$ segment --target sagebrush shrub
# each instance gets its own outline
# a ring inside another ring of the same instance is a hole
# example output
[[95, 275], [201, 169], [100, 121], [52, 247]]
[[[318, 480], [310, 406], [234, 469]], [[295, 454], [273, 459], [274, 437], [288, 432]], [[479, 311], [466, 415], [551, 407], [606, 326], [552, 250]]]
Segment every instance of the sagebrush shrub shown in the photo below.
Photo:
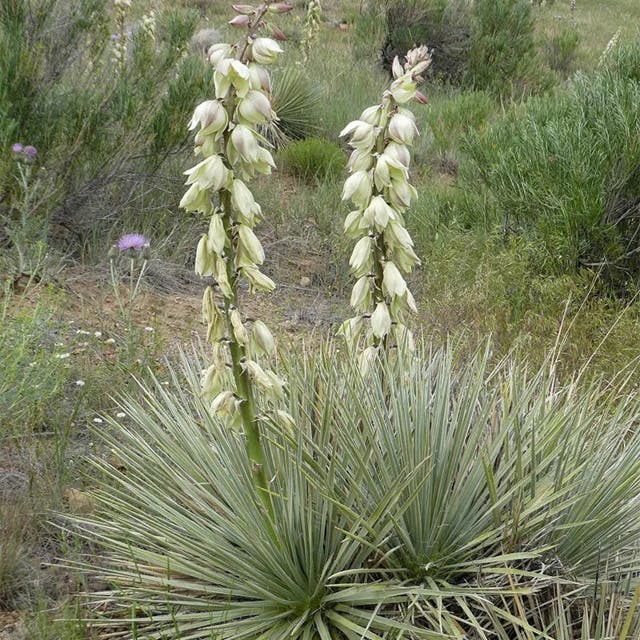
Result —
[[628, 279], [640, 273], [637, 212], [640, 193], [640, 82], [617, 72], [614, 65], [592, 76], [578, 76], [567, 89], [550, 96], [533, 100], [513, 110], [486, 131], [470, 134], [465, 145], [478, 179], [488, 188], [504, 219], [498, 222], [510, 231], [521, 231], [541, 239], [547, 253], [542, 259], [556, 273], [572, 271], [584, 265], [601, 271], [616, 289], [627, 287]]

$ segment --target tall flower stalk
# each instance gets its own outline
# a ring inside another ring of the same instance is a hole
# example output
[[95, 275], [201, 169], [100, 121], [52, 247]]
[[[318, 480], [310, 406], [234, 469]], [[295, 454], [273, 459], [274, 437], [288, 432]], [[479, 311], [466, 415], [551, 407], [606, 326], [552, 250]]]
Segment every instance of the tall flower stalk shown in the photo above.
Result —
[[317, 39], [320, 28], [322, 9], [320, 0], [309, 0], [307, 4], [307, 9], [305, 19], [303, 25], [303, 37], [301, 42], [302, 54], [304, 63], [308, 60], [312, 46]]
[[345, 183], [342, 197], [355, 205], [356, 209], [349, 213], [344, 224], [345, 234], [357, 240], [350, 259], [350, 267], [357, 280], [351, 294], [351, 305], [358, 314], [344, 323], [340, 330], [351, 348], [363, 346], [359, 358], [361, 371], [366, 372], [371, 363], [380, 352], [394, 346], [413, 349], [413, 337], [407, 326], [407, 313], [417, 309], [404, 277], [419, 261], [413, 247], [413, 242], [405, 226], [403, 214], [417, 197], [417, 192], [409, 182], [410, 147], [418, 132], [413, 113], [402, 106], [414, 99], [424, 104], [425, 99], [416, 86], [432, 60], [425, 46], [408, 51], [404, 66], [396, 56], [392, 68], [394, 80], [384, 93], [380, 104], [365, 109], [359, 119], [348, 124], [340, 135], [347, 138], [353, 150], [348, 165], [350, 175]]
[[233, 427], [243, 429], [254, 482], [266, 513], [273, 515], [259, 424], [260, 416], [256, 402], [258, 393], [268, 402], [281, 396], [284, 383], [270, 370], [262, 367], [257, 360], [261, 355], [274, 352], [274, 339], [263, 321], [246, 322], [239, 311], [239, 290], [241, 281], [247, 282], [250, 292], [274, 290], [276, 284], [259, 270], [265, 258], [262, 246], [254, 232], [255, 225], [261, 218], [262, 212], [245, 181], [257, 174], [269, 174], [275, 163], [258, 128], [277, 118], [270, 104], [270, 75], [265, 67], [275, 62], [282, 50], [275, 40], [258, 34], [268, 26], [266, 22], [269, 15], [290, 11], [290, 5], [267, 0], [260, 6], [234, 5], [237, 16], [230, 21], [230, 25], [246, 30], [243, 39], [234, 45], [224, 43], [213, 45], [207, 54], [214, 69], [215, 98], [202, 103], [195, 109], [189, 128], [196, 131], [194, 152], [203, 159], [186, 173], [188, 189], [179, 205], [187, 210], [200, 212], [209, 217], [208, 232], [201, 237], [196, 251], [195, 270], [200, 276], [212, 279], [203, 296], [203, 318], [208, 328], [207, 337], [212, 345], [212, 363], [203, 375], [202, 393], [211, 404], [212, 411], [228, 420]]

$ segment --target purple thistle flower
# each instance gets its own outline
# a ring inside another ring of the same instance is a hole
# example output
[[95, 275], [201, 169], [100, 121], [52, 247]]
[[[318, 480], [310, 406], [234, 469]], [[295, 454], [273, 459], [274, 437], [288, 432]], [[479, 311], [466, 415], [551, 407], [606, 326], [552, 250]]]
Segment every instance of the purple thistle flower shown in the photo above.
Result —
[[35, 147], [31, 145], [26, 145], [23, 150], [25, 157], [29, 160], [35, 160], [36, 156], [38, 155], [38, 151]]
[[123, 235], [118, 241], [116, 246], [121, 251], [133, 250], [138, 251], [150, 246], [149, 240], [142, 234], [133, 233]]
[[18, 142], [12, 145], [12, 152], [17, 155], [17, 154], [21, 154], [24, 150], [24, 148], [22, 144]]

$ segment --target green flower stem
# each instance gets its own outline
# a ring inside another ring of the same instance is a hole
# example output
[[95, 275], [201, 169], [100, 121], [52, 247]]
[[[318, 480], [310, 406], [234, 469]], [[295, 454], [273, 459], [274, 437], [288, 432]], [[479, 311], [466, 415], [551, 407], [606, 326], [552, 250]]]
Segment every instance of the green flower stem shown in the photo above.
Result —
[[[253, 481], [268, 518], [267, 525], [270, 535], [276, 538], [271, 523], [274, 517], [273, 508], [266, 471], [264, 451], [262, 446], [260, 430], [256, 414], [254, 395], [251, 381], [247, 372], [242, 365], [246, 355], [245, 347], [234, 339], [233, 327], [230, 318], [230, 313], [233, 307], [238, 307], [238, 279], [234, 267], [234, 253], [233, 241], [231, 241], [226, 263], [227, 276], [232, 290], [232, 299], [225, 298], [225, 314], [230, 341], [228, 345], [232, 361], [232, 371], [236, 387], [236, 392], [240, 399], [239, 410], [242, 420], [245, 434], [247, 454], [249, 459]], [[231, 218], [231, 195], [229, 191], [223, 189], [220, 193], [220, 202], [224, 212], [223, 221], [225, 232], [228, 238], [232, 239]]]

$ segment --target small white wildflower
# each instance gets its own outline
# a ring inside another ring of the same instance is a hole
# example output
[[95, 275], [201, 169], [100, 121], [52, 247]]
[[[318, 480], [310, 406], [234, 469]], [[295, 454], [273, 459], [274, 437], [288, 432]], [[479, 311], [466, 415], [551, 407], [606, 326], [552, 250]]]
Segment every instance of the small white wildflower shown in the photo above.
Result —
[[93, 422], [97, 424], [102, 424], [103, 422], [103, 420], [101, 418], [97, 417], [93, 419]]
[[98, 338], [102, 337], [102, 332], [99, 331], [95, 331], [94, 333], [94, 337]]
[[65, 359], [69, 358], [71, 354], [67, 352], [67, 353], [56, 354], [55, 357], [58, 359]]
[[116, 417], [119, 418], [124, 418], [126, 417], [126, 413], [122, 412], [118, 412], [117, 414], [116, 412]]
[[76, 386], [81, 387], [85, 386], [85, 382], [83, 380], [79, 379], [80, 380], [76, 380], [75, 383]]
[[156, 330], [153, 327], [149, 326], [145, 326], [144, 329], [147, 332], [153, 332]]
[[110, 338], [106, 340], [105, 339], [105, 344], [115, 344], [116, 340], [114, 338]]

